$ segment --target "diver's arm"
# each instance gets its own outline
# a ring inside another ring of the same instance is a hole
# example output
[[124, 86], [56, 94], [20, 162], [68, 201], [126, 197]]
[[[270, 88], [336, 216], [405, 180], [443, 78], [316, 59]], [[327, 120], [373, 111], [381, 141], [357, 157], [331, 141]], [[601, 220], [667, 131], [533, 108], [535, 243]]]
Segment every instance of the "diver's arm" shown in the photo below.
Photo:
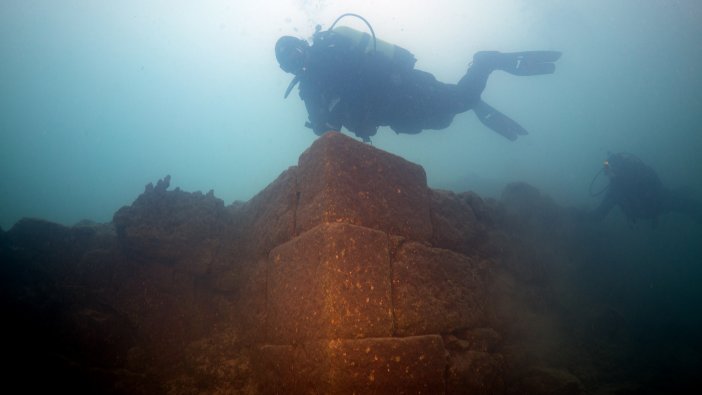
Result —
[[309, 122], [305, 125], [312, 128], [316, 135], [320, 135], [329, 130], [340, 130], [342, 126], [341, 118], [341, 108], [339, 104], [345, 95], [350, 76], [356, 74], [355, 68], [359, 61], [355, 57], [360, 56], [351, 50], [351, 43], [349, 39], [332, 32], [318, 33], [310, 50], [310, 59], [305, 78], [300, 85], [300, 97], [304, 101], [308, 114]]
[[324, 94], [317, 92], [310, 92], [303, 96], [301, 91], [301, 96], [305, 104], [308, 114], [309, 121], [305, 125], [312, 129], [316, 135], [321, 135], [327, 131], [332, 130], [336, 130], [337, 131], [341, 129], [341, 123], [334, 115], [333, 109], [335, 103], [326, 99]]

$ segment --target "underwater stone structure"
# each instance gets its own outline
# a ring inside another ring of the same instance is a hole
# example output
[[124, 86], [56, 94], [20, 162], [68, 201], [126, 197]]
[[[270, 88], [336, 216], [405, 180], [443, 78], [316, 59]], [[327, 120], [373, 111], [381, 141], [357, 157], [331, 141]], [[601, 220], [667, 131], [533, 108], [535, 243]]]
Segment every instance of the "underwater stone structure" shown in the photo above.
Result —
[[[116, 393], [348, 394], [353, 393], [456, 394], [580, 394], [584, 388], [575, 366], [592, 377], [596, 369], [576, 358], [584, 341], [564, 336], [562, 323], [578, 321], [563, 311], [561, 292], [575, 284], [563, 263], [578, 244], [571, 214], [525, 183], [508, 186], [501, 202], [485, 200], [470, 192], [457, 193], [429, 189], [423, 168], [338, 133], [326, 133], [301, 155], [300, 160], [250, 201], [227, 206], [211, 192], [206, 194], [169, 190], [170, 176], [151, 186], [130, 205], [119, 210], [110, 224], [81, 223], [71, 228], [27, 218], [0, 235], [2, 302], [7, 314], [3, 337], [10, 340], [8, 354], [15, 362], [8, 373], [29, 391], [61, 388]], [[40, 374], [45, 380], [30, 380]]]
[[[359, 143], [338, 133], [330, 133], [318, 140], [301, 158], [295, 171], [297, 203], [293, 237], [270, 250], [266, 270], [266, 335], [256, 359], [267, 393], [452, 393], [445, 376], [450, 361], [441, 334], [481, 328], [487, 324], [486, 299], [486, 282], [479, 258], [431, 246], [432, 239], [441, 240], [433, 221], [432, 192], [427, 186], [423, 169], [400, 158]], [[493, 374], [502, 369], [502, 357], [487, 355], [480, 362], [488, 366], [483, 377], [475, 377], [485, 393], [495, 393]]]

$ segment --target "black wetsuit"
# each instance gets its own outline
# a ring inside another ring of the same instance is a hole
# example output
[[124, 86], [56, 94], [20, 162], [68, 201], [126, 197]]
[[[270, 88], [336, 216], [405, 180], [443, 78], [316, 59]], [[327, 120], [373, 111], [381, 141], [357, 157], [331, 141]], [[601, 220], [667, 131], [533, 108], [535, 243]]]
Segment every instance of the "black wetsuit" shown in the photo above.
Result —
[[378, 126], [390, 126], [395, 132], [414, 134], [426, 129], [442, 129], [448, 127], [456, 114], [470, 110], [480, 97], [492, 68], [473, 66], [458, 84], [446, 84], [436, 80], [432, 74], [414, 69], [414, 57], [411, 62], [397, 62], [381, 52], [366, 52], [349, 38], [332, 31], [318, 33], [311, 47], [305, 69], [298, 75], [300, 86], [300, 96], [305, 103], [309, 117], [309, 126], [318, 134], [331, 130], [339, 130], [343, 126], [366, 141], [377, 132]]
[[612, 154], [608, 159], [610, 183], [603, 200], [594, 213], [596, 218], [603, 218], [615, 206], [619, 206], [631, 224], [640, 219], [651, 220], [654, 225], [659, 215], [671, 211], [683, 214], [698, 222], [702, 222], [702, 207], [699, 202], [692, 197], [683, 193], [684, 190], [670, 190], [665, 188], [655, 171], [633, 155], [624, 153]]

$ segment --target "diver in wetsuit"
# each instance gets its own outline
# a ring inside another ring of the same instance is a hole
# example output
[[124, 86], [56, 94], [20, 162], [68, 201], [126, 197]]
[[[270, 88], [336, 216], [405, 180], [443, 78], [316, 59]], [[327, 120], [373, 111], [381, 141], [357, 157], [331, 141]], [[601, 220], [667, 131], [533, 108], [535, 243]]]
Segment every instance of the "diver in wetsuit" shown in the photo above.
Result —
[[329, 30], [316, 32], [311, 47], [306, 40], [284, 35], [276, 42], [275, 53], [281, 69], [296, 76], [285, 95], [299, 82], [300, 97], [304, 101], [309, 117], [308, 125], [318, 136], [329, 130], [339, 131], [343, 126], [367, 142], [377, 132], [378, 126], [389, 126], [397, 133], [415, 134], [427, 129], [443, 129], [451, 124], [455, 115], [472, 109], [484, 125], [511, 140], [528, 133], [520, 125], [481, 100], [481, 96], [491, 71], [502, 70], [514, 75], [527, 76], [553, 73], [561, 53], [556, 51], [537, 51], [510, 53], [491, 51], [478, 52], [464, 77], [456, 84], [441, 83], [432, 74], [413, 68], [416, 60], [410, 52], [402, 48], [377, 40], [369, 24], [372, 36], [343, 26], [334, 30], [334, 25], [347, 13], [338, 18]]
[[665, 188], [655, 171], [644, 163], [636, 156], [626, 153], [615, 153], [608, 157], [601, 172], [608, 176], [610, 184], [601, 192], [606, 194], [599, 205], [592, 214], [595, 219], [603, 219], [616, 205], [622, 210], [630, 224], [634, 224], [639, 220], [649, 220], [655, 227], [659, 216], [667, 212], [677, 212], [687, 216], [702, 224], [702, 205], [683, 189], [673, 190]]

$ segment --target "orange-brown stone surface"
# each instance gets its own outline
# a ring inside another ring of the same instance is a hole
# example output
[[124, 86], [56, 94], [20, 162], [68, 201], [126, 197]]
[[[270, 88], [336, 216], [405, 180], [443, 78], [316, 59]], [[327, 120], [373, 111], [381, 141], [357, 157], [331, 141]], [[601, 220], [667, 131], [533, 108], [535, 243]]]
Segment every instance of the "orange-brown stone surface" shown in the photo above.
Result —
[[320, 225], [271, 251], [268, 263], [267, 300], [267, 341], [272, 344], [290, 344], [321, 339], [378, 337], [392, 336], [393, 332], [391, 297], [391, 270], [387, 235], [381, 231], [342, 223], [331, 223]]
[[[527, 184], [512, 184], [500, 201], [484, 199], [473, 193], [429, 189], [422, 167], [338, 133], [327, 133], [313, 143], [300, 159], [249, 201], [226, 205], [213, 194], [169, 189], [170, 177], [151, 185], [130, 205], [119, 210], [108, 224], [81, 223], [71, 227], [25, 218], [8, 231], [0, 230], [0, 291], [8, 382], [27, 392], [72, 392], [134, 394], [559, 394], [599, 393], [609, 383], [626, 382], [639, 361], [631, 358], [634, 329], [628, 319], [640, 313], [639, 306], [613, 308], [621, 291], [648, 294], [651, 276], [637, 275], [643, 262], [658, 251], [612, 232], [589, 231], [591, 224], [579, 222], [577, 210], [565, 210]], [[608, 248], [618, 240], [629, 246], [625, 255], [639, 251], [634, 273], [618, 263], [627, 257]], [[684, 349], [664, 342], [664, 350]]]

